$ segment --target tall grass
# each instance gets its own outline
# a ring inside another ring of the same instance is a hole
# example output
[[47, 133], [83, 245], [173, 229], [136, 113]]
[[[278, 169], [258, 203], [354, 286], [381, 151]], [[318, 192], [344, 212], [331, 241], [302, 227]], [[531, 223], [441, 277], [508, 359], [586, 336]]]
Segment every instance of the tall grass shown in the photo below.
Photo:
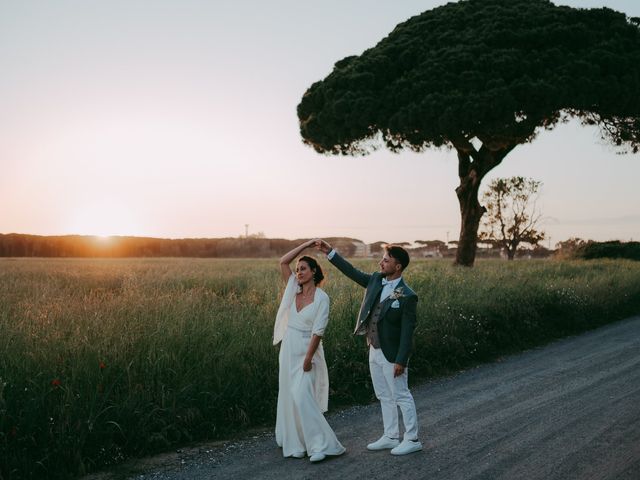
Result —
[[[274, 260], [175, 259], [103, 260], [73, 259], [1, 259], [0, 264], [0, 476], [6, 480], [24, 478], [70, 478], [137, 455], [150, 453], [195, 440], [220, 438], [251, 426], [273, 423], [277, 391], [277, 349], [271, 345], [272, 326], [283, 286]], [[440, 261], [413, 261], [405, 276], [420, 297], [415, 351], [411, 361], [412, 379], [427, 378], [640, 312], [640, 262], [603, 260], [590, 262], [519, 262], [483, 261], [473, 269], [459, 269]], [[331, 381], [331, 401], [334, 406], [369, 401], [372, 397], [363, 339], [350, 334], [364, 292], [324, 262], [329, 277], [325, 287], [332, 301], [330, 325], [324, 340]], [[356, 263], [365, 270], [375, 270], [374, 261], [361, 261]]]

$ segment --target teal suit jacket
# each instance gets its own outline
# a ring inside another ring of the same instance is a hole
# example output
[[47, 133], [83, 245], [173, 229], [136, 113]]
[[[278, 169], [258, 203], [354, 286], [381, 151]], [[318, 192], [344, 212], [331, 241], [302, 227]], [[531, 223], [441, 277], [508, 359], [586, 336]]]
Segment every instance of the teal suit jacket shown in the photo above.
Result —
[[[388, 298], [384, 300], [378, 324], [378, 331], [381, 349], [387, 361], [405, 366], [407, 365], [413, 344], [413, 334], [416, 324], [417, 294], [406, 285], [402, 278], [395, 290], [397, 298]], [[345, 275], [366, 289], [364, 298], [362, 302], [355, 327], [354, 334], [362, 334], [376, 301], [378, 301], [382, 287], [382, 275], [378, 272], [368, 274], [357, 269], [336, 252], [330, 261], [335, 266]], [[399, 305], [396, 309], [391, 307], [396, 299]]]

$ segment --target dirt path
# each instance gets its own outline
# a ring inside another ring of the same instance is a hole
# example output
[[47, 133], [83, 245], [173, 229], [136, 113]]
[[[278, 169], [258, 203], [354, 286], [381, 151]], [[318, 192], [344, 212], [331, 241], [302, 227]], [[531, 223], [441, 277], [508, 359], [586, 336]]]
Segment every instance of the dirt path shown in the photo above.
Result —
[[239, 442], [205, 446], [167, 456], [150, 464], [137, 463], [136, 473], [124, 477], [141, 480], [162, 480], [227, 478], [232, 479], [389, 479], [528, 479], [612, 479], [640, 480], [640, 316], [540, 348], [413, 388], [422, 430], [420, 435], [426, 450], [404, 457], [394, 457], [386, 452], [368, 452], [364, 446], [381, 434], [381, 419], [378, 405], [352, 408], [328, 418], [348, 452], [342, 456], [313, 465], [306, 459], [283, 459], [270, 431]]

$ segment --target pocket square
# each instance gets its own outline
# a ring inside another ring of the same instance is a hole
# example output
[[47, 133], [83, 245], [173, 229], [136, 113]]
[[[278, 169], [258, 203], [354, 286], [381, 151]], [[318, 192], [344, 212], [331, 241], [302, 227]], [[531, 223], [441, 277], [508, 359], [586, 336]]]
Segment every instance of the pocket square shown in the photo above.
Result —
[[400, 306], [400, 304], [398, 300], [393, 300], [395, 301], [391, 304], [391, 308], [399, 308]]

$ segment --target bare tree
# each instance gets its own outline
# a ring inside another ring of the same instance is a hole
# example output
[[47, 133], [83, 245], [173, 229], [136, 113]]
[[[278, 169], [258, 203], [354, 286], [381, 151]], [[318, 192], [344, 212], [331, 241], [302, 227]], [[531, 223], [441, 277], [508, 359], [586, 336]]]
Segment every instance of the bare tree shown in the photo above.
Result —
[[523, 242], [535, 247], [545, 237], [545, 233], [537, 228], [542, 215], [538, 210], [536, 204], [541, 182], [528, 178], [515, 176], [510, 178], [500, 178], [493, 180], [482, 196], [487, 212], [483, 219], [479, 236], [481, 241], [494, 242], [505, 250], [509, 260], [513, 260], [518, 247]]

